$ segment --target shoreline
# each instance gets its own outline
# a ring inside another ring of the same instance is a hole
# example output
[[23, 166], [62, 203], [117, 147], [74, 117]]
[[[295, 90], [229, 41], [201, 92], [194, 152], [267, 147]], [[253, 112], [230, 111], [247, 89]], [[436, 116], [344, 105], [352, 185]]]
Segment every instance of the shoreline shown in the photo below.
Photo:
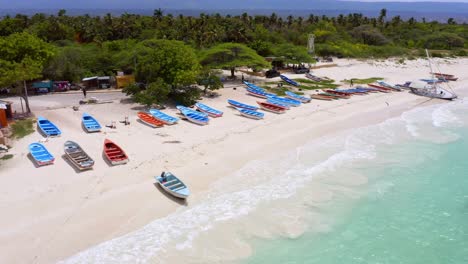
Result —
[[[152, 130], [134, 120], [136, 110], [128, 109], [137, 105], [114, 104], [99, 106], [84, 106], [83, 111], [95, 112], [98, 119], [120, 118], [123, 112], [130, 113], [132, 124], [128, 127], [119, 126], [117, 131], [106, 130], [100, 135], [88, 135], [78, 128], [78, 114], [68, 108], [38, 111], [66, 128], [61, 138], [52, 139], [46, 144], [56, 155], [56, 164], [45, 168], [35, 169], [26, 157], [26, 145], [39, 139], [37, 132], [16, 143], [13, 151], [15, 158], [1, 167], [0, 180], [9, 190], [0, 194], [2, 208], [8, 213], [0, 222], [8, 231], [0, 232], [0, 243], [9, 245], [0, 251], [0, 262], [15, 263], [31, 262], [42, 263], [54, 262], [68, 257], [99, 243], [121, 236], [142, 227], [155, 219], [160, 218], [187, 207], [169, 199], [153, 185], [153, 176], [167, 169], [182, 178], [191, 189], [193, 194], [188, 203], [188, 208], [196, 204], [214, 182], [238, 170], [249, 160], [259, 159], [299, 146], [305, 142], [351, 129], [375, 124], [396, 116], [415, 107], [442, 102], [405, 93], [375, 94], [338, 101], [328, 102], [315, 100], [311, 103], [291, 110], [283, 115], [267, 114], [266, 120], [254, 121], [237, 116], [235, 112], [226, 106], [226, 97], [252, 103], [258, 99], [245, 95], [243, 88], [237, 90], [223, 89], [219, 98], [202, 100], [206, 103], [225, 112], [224, 117], [212, 120], [208, 126], [201, 127], [182, 121], [178, 125]], [[62, 142], [68, 139], [76, 140], [98, 163], [93, 171], [76, 174], [69, 165], [59, 157]], [[130, 157], [130, 163], [124, 166], [110, 167], [104, 164], [100, 155], [103, 137], [111, 138], [125, 149]], [[320, 75], [340, 75], [339, 68], [326, 68], [316, 72]], [[468, 91], [457, 90], [461, 98]], [[467, 80], [466, 76], [461, 76], [459, 83]], [[356, 73], [369, 76], [373, 74], [364, 72]], [[407, 76], [399, 76], [398, 82]], [[166, 143], [177, 140], [181, 143]], [[154, 145], [149, 146], [148, 138]], [[21, 259], [16, 258], [21, 251]]]

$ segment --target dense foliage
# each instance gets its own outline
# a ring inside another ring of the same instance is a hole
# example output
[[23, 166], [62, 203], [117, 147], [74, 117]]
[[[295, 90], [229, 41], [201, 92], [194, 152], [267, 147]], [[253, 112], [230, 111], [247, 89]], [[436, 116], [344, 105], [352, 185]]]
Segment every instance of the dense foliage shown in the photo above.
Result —
[[[201, 14], [197, 17], [166, 14], [158, 8], [151, 17], [131, 14], [96, 16], [67, 16], [65, 10], [61, 10], [55, 15], [36, 14], [30, 17], [19, 14], [13, 17], [7, 16], [0, 20], [0, 38], [3, 43], [10, 43], [6, 48], [14, 46], [10, 36], [30, 36], [35, 39], [26, 40], [36, 46], [40, 43], [50, 43], [56, 47], [47, 47], [46, 55], [23, 65], [31, 65], [30, 76], [3, 75], [3, 79], [29, 80], [40, 76], [57, 80], [78, 81], [85, 76], [98, 75], [114, 75], [116, 71], [134, 72], [137, 80], [146, 86], [135, 86], [127, 92], [138, 96], [140, 101], [146, 104], [160, 101], [153, 98], [156, 93], [161, 100], [169, 96], [176, 98], [189, 94], [197, 95], [187, 87], [196, 83], [204, 84], [217, 83], [215, 75], [208, 74], [211, 68], [223, 68], [233, 70], [239, 66], [249, 66], [255, 68], [266, 68], [270, 66], [262, 57], [272, 56], [281, 58], [287, 63], [313, 62], [306, 50], [309, 34], [315, 35], [315, 54], [324, 56], [331, 55], [350, 57], [385, 57], [403, 55], [412, 56], [422, 54], [421, 50], [425, 48], [450, 51], [439, 54], [466, 55], [468, 28], [467, 24], [459, 25], [452, 18], [446, 23], [419, 21], [412, 18], [404, 20], [397, 16], [389, 18], [383, 9], [379, 17], [367, 17], [357, 13], [334, 17], [318, 16], [311, 14], [307, 17], [281, 17], [273, 13], [269, 16], [243, 14], [239, 16], [222, 16], [218, 14]], [[0, 61], [3, 67], [12, 68], [18, 59], [13, 58]], [[36, 58], [25, 56], [24, 61]], [[201, 71], [201, 66], [209, 68]]]

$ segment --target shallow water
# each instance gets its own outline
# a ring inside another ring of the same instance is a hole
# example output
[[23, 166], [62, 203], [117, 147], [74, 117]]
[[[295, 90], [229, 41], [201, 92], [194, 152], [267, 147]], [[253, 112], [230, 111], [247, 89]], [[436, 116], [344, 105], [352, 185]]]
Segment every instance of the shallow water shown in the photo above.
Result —
[[215, 183], [203, 199], [164, 218], [156, 220], [139, 230], [96, 246], [66, 260], [67, 263], [299, 263], [468, 263], [468, 164], [466, 160], [468, 156], [468, 101], [461, 100], [453, 103], [416, 109], [377, 125], [348, 131], [336, 137], [324, 138], [305, 144], [301, 147], [268, 159], [253, 161], [234, 174]]

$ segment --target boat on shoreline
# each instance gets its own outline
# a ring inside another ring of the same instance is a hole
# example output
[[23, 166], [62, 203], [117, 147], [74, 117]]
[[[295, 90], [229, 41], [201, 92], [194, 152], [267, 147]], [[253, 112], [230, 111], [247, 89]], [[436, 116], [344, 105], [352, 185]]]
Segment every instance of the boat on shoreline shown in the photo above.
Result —
[[179, 118], [174, 117], [167, 114], [159, 110], [155, 109], [150, 109], [149, 111], [152, 116], [157, 119], [163, 122], [168, 125], [172, 125], [177, 123], [179, 120]]
[[154, 116], [149, 113], [140, 111], [137, 114], [138, 117], [141, 122], [153, 128], [162, 127], [164, 126], [164, 122], [160, 120], [155, 118]]
[[183, 116], [189, 121], [196, 124], [201, 125], [207, 125], [209, 122], [208, 114], [201, 112], [195, 111], [189, 108], [181, 106], [177, 106], [177, 107]]
[[298, 86], [300, 85], [295, 81], [293, 81], [293, 80], [289, 78], [284, 75], [280, 75], [280, 78], [284, 81], [289, 84], [297, 87]]
[[85, 129], [88, 133], [99, 132], [101, 131], [102, 127], [99, 123], [94, 117], [87, 113], [83, 113], [82, 118], [82, 124]]
[[28, 146], [30, 154], [33, 159], [38, 166], [42, 166], [49, 165], [53, 164], [55, 160], [54, 156], [50, 153], [44, 145], [40, 143], [32, 143]]
[[104, 146], [103, 151], [104, 155], [110, 163], [112, 165], [117, 165], [124, 164], [128, 163], [129, 159], [127, 155], [120, 146], [119, 146], [110, 140], [105, 138], [104, 142]]
[[155, 179], [160, 186], [161, 186], [163, 190], [175, 197], [183, 199], [186, 199], [190, 194], [189, 188], [177, 177], [171, 173], [169, 172], [165, 172], [163, 171], [160, 176], [155, 176]]
[[230, 99], [228, 99], [228, 103], [233, 107], [237, 109], [237, 108], [241, 108], [251, 110], [258, 110], [259, 107], [246, 104]]
[[395, 91], [402, 91], [402, 88], [396, 85], [393, 85], [380, 80], [376, 82], [378, 83], [378, 84], [384, 87], [389, 88]]
[[267, 98], [267, 102], [271, 104], [273, 104], [280, 107], [284, 108], [288, 110], [290, 109], [290, 105], [280, 101], [276, 100], [273, 98]]
[[201, 103], [197, 102], [195, 105], [195, 106], [198, 110], [207, 114], [212, 117], [221, 117], [223, 114], [223, 112], [219, 110], [213, 108]]
[[268, 93], [262, 89], [256, 89], [248, 87], [246, 89], [249, 95], [255, 96], [261, 98], [267, 98], [267, 96], [271, 96], [275, 94], [269, 93]]
[[312, 99], [323, 100], [330, 101], [334, 100], [334, 98], [330, 96], [323, 95], [317, 94], [314, 94], [310, 95]]
[[37, 125], [41, 132], [47, 137], [56, 137], [61, 136], [61, 130], [53, 123], [47, 119], [41, 116], [39, 116], [37, 120]]
[[285, 93], [286, 97], [290, 98], [291, 99], [301, 101], [303, 103], [309, 103], [311, 100], [311, 98], [309, 97], [302, 96], [298, 94], [294, 93], [290, 91], [286, 91]]
[[296, 100], [294, 99], [282, 97], [274, 95], [273, 96], [269, 96], [266, 98], [271, 99], [272, 99], [276, 101], [281, 102], [281, 103], [296, 107], [300, 106], [302, 104], [301, 101]]
[[284, 112], [288, 109], [281, 106], [274, 104], [266, 102], [261, 102], [257, 101], [257, 102], [263, 110], [279, 114], [286, 113]]
[[241, 108], [236, 108], [240, 113], [241, 115], [246, 117], [249, 118], [259, 120], [264, 118], [264, 113], [259, 112], [252, 110]]
[[[415, 81], [413, 82], [409, 82], [405, 83], [409, 88], [414, 94], [431, 98], [435, 98], [447, 100], [452, 100], [458, 97], [455, 93], [442, 88], [438, 82], [427, 83], [419, 81]], [[432, 65], [428, 50], [426, 48], [426, 53], [430, 69], [431, 74], [435, 72], [432, 70]], [[433, 74], [432, 79], [434, 79], [434, 74]], [[445, 84], [449, 87], [447, 83]]]
[[91, 169], [94, 165], [94, 160], [76, 143], [72, 141], [66, 141], [64, 144], [64, 148], [65, 154], [66, 156], [77, 169], [81, 171]]

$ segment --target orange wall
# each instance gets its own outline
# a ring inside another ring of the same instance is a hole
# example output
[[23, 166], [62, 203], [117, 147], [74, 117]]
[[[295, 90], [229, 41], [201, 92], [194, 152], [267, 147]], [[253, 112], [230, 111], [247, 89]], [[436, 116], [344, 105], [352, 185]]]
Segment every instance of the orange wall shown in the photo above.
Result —
[[7, 120], [6, 113], [5, 109], [0, 109], [0, 127], [7, 127], [8, 125]]

